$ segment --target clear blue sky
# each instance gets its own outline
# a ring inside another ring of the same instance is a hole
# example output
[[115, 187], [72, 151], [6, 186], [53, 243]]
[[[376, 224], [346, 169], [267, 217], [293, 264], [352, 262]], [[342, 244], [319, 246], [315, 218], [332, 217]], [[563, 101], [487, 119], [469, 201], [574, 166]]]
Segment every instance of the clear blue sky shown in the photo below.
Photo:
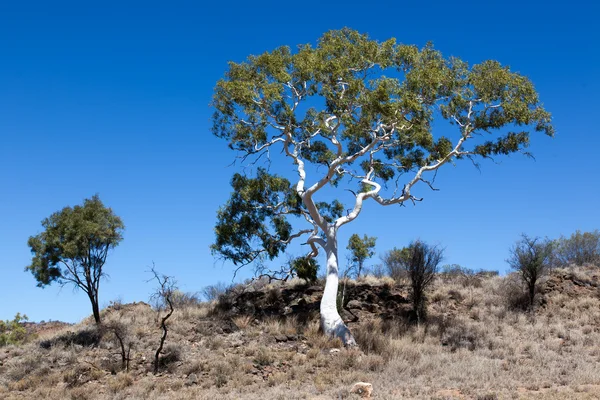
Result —
[[[146, 271], [154, 260], [158, 270], [176, 277], [184, 291], [197, 291], [209, 284], [231, 280], [233, 267], [214, 260], [209, 252], [217, 208], [229, 198], [229, 177], [237, 170], [229, 165], [235, 155], [210, 133], [210, 100], [215, 82], [223, 75], [228, 60], [241, 61], [248, 56], [283, 45], [313, 43], [325, 31], [349, 26], [382, 41], [394, 36], [402, 43], [422, 45], [430, 41], [447, 56], [454, 55], [472, 63], [494, 58], [533, 80], [547, 109], [553, 113], [557, 138], [534, 136], [531, 149], [537, 161], [517, 155], [501, 159], [498, 165], [485, 161], [480, 172], [467, 163], [441, 169], [437, 181], [440, 192], [419, 191], [426, 199], [415, 207], [382, 209], [371, 202], [357, 221], [342, 228], [341, 249], [353, 232], [377, 236], [379, 253], [418, 237], [447, 246], [446, 261], [475, 269], [506, 270], [507, 250], [521, 233], [551, 237], [599, 228], [598, 103], [600, 64], [597, 21], [600, 13], [592, 1], [576, 1], [557, 3], [514, 1], [492, 2], [371, 2], [337, 1], [324, 4], [313, 0], [298, 2], [127, 2], [7, 2], [0, 6], [0, 319], [12, 318], [17, 311], [29, 315], [32, 320], [55, 319], [76, 322], [92, 312], [85, 294], [56, 286], [39, 289], [31, 274], [22, 271], [31, 259], [26, 239], [41, 231], [41, 220], [65, 206], [78, 204], [95, 193], [123, 219], [127, 227], [124, 242], [110, 255], [105, 268], [110, 278], [101, 285], [100, 304], [119, 298], [126, 302], [147, 300], [153, 286]], [[248, 268], [241, 277], [251, 276]]]

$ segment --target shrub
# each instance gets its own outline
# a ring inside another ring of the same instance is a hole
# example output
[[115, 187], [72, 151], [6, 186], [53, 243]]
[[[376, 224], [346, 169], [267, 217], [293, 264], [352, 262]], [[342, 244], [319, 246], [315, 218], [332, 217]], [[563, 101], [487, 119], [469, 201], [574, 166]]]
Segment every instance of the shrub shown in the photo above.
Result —
[[267, 366], [272, 364], [275, 360], [274, 356], [273, 355], [266, 347], [262, 346], [261, 346], [256, 354], [254, 361], [257, 365], [262, 366]]
[[391, 358], [393, 354], [390, 334], [383, 331], [380, 321], [372, 321], [367, 323], [363, 323], [353, 328], [353, 333], [359, 348], [367, 354], [376, 354], [384, 357]]
[[237, 299], [245, 290], [247, 286], [240, 284], [235, 284], [228, 287], [216, 298], [217, 302], [213, 311], [213, 312], [217, 314], [222, 313], [226, 313], [232, 310], [234, 304]]
[[229, 288], [225, 283], [219, 282], [218, 284], [206, 286], [202, 291], [202, 294], [207, 301], [211, 302], [219, 299], [220, 296], [226, 293]]
[[129, 337], [129, 332], [128, 325], [120, 321], [109, 321], [104, 324], [103, 329], [111, 335], [114, 340], [120, 351], [121, 361], [121, 369], [124, 370], [129, 371], [130, 352], [133, 344], [131, 339]]
[[521, 239], [510, 249], [510, 256], [507, 261], [511, 268], [516, 271], [527, 288], [529, 308], [533, 308], [537, 285], [540, 279], [548, 270], [553, 247], [552, 242], [538, 238], [531, 238], [523, 234]]
[[25, 342], [27, 338], [27, 332], [25, 328], [22, 323], [23, 322], [28, 320], [27, 316], [17, 313], [13, 320], [8, 320], [4, 321], [0, 320], [0, 347], [12, 344], [16, 345], [21, 344]]
[[450, 265], [446, 265], [442, 267], [441, 275], [444, 279], [458, 282], [464, 287], [481, 287], [481, 277], [478, 273], [471, 269], [463, 267], [457, 264], [452, 264]]
[[266, 297], [265, 301], [267, 305], [276, 305], [280, 302], [282, 298], [281, 291], [278, 287], [269, 287], [266, 293]]
[[596, 230], [589, 232], [582, 232], [578, 230], [568, 238], [561, 237], [553, 242], [554, 249], [553, 254], [553, 264], [557, 266], [566, 266], [573, 264], [580, 266], [587, 264], [600, 265], [600, 231]]
[[317, 262], [311, 257], [300, 257], [292, 260], [292, 269], [296, 274], [299, 278], [304, 279], [309, 282], [313, 283], [317, 281], [317, 273], [319, 266]]
[[413, 242], [407, 247], [400, 250], [394, 249], [388, 252], [384, 257], [384, 263], [387, 264], [391, 274], [393, 273], [397, 274], [403, 270], [403, 275], [408, 277], [410, 281], [411, 291], [411, 298], [413, 306], [413, 311], [416, 321], [419, 322], [425, 317], [426, 309], [426, 300], [425, 293], [435, 277], [440, 263], [443, 258], [443, 249], [438, 246], [433, 246], [419, 240]]
[[466, 325], [458, 320], [447, 321], [441, 336], [441, 345], [449, 347], [451, 351], [455, 351], [460, 348], [464, 348], [473, 351], [477, 346], [480, 340], [481, 334], [474, 326]]
[[405, 248], [401, 250], [394, 249], [385, 253], [381, 258], [383, 264], [389, 276], [397, 282], [401, 282], [408, 278], [406, 267], [406, 259], [408, 258], [407, 249]]
[[179, 290], [175, 290], [172, 294], [172, 301], [175, 308], [182, 308], [186, 306], [195, 306], [202, 302], [201, 301], [199, 293], [183, 292]]
[[382, 264], [376, 264], [366, 269], [366, 274], [364, 275], [371, 275], [377, 278], [382, 278], [386, 277], [387, 273], [385, 266]]
[[158, 365], [160, 369], [167, 369], [177, 362], [182, 359], [182, 354], [180, 346], [176, 344], [167, 344], [161, 352], [162, 356], [159, 358]]
[[511, 274], [504, 279], [501, 284], [501, 294], [504, 299], [505, 303], [507, 309], [513, 311], [526, 311], [530, 306], [528, 293], [523, 290], [523, 285], [520, 277], [515, 274]]

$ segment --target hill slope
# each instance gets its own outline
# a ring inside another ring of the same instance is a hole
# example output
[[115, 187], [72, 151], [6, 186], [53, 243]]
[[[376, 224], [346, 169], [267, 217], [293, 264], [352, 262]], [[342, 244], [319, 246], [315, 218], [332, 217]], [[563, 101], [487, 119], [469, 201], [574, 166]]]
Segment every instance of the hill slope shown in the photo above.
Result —
[[[326, 340], [318, 331], [318, 302], [322, 287], [299, 284], [277, 285], [256, 285], [239, 287], [216, 304], [181, 301], [172, 317], [159, 375], [152, 374], [152, 363], [160, 336], [156, 311], [145, 303], [117, 304], [102, 311], [106, 326], [100, 333], [90, 320], [74, 326], [58, 327], [39, 334], [39, 338], [26, 345], [0, 348], [0, 399], [308, 399], [359, 398], [349, 390], [356, 381], [373, 383], [373, 398], [474, 399], [532, 398], [549, 399], [594, 399], [600, 397], [600, 272], [592, 267], [555, 271], [542, 285], [539, 306], [534, 316], [519, 310], [518, 286], [511, 277], [455, 276], [439, 277], [430, 296], [428, 323], [417, 326], [408, 322], [408, 287], [385, 280], [368, 279], [346, 284], [344, 315], [362, 350], [340, 348], [340, 342]], [[129, 371], [124, 370], [121, 347], [115, 333], [123, 339], [126, 353], [130, 343]]]

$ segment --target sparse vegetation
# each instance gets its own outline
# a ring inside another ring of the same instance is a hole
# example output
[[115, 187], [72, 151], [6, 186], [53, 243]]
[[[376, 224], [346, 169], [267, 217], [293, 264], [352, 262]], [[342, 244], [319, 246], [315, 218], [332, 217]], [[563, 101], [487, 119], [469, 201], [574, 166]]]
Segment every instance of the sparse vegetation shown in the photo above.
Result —
[[[145, 303], [113, 305], [102, 311], [105, 326], [117, 320], [127, 328], [127, 339], [132, 341], [129, 372], [121, 367], [122, 356], [119, 342], [107, 331], [101, 336], [92, 319], [45, 334], [35, 341], [21, 346], [8, 345], [0, 351], [0, 397], [7, 400], [44, 398], [50, 400], [81, 398], [102, 400], [115, 399], [237, 399], [280, 398], [291, 399], [348, 397], [352, 383], [359, 381], [371, 382], [377, 398], [412, 399], [596, 398], [600, 392], [600, 380], [597, 369], [600, 311], [600, 299], [595, 295], [600, 283], [600, 273], [592, 267], [551, 270], [539, 289], [540, 303], [534, 318], [510, 307], [506, 300], [505, 287], [516, 275], [505, 277], [479, 275], [476, 285], [463, 280], [461, 276], [442, 273], [432, 282], [427, 307], [428, 319], [418, 326], [410, 323], [410, 286], [372, 277], [348, 282], [349, 306], [359, 319], [350, 324], [361, 349], [345, 349], [339, 339], [331, 340], [319, 333], [318, 313], [306, 319], [276, 314], [268, 317], [261, 314], [269, 291], [279, 290], [281, 299], [297, 296], [306, 309], [318, 304], [319, 294], [306, 292], [307, 286], [290, 283], [267, 284], [236, 292], [237, 296], [253, 295], [254, 310], [240, 308], [233, 319], [210, 312], [216, 303], [187, 303], [175, 309], [169, 321], [169, 335], [160, 359], [159, 375], [147, 374], [153, 370], [157, 335], [162, 334], [155, 311]], [[242, 300], [233, 300], [237, 308]]]

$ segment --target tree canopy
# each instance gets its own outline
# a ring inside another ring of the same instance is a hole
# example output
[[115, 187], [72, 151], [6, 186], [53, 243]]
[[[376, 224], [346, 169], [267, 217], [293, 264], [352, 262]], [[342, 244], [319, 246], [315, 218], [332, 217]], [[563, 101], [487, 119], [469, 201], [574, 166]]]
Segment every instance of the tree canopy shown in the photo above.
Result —
[[[432, 178], [426, 176], [447, 163], [466, 158], [473, 160], [526, 151], [531, 130], [553, 136], [550, 114], [540, 104], [535, 88], [527, 78], [492, 60], [471, 66], [456, 57], [446, 58], [430, 44], [420, 49], [412, 45], [398, 44], [394, 38], [380, 43], [349, 28], [325, 33], [314, 47], [309, 44], [299, 46], [296, 51], [284, 46], [238, 63], [230, 62], [225, 77], [217, 83], [213, 100], [215, 108], [213, 134], [227, 140], [231, 149], [237, 150], [244, 161], [256, 163], [260, 158], [267, 159], [276, 146], [296, 165], [298, 178], [293, 184], [287, 177], [273, 173], [267, 168], [257, 168], [255, 177], [236, 174], [232, 180], [233, 192], [231, 199], [219, 211], [213, 252], [242, 265], [262, 257], [273, 258], [281, 254], [292, 239], [307, 234], [309, 243], [331, 225], [336, 229], [357, 217], [365, 200], [371, 199], [384, 206], [419, 200], [410, 190], [420, 181], [432, 187]], [[317, 203], [312, 196], [328, 185], [347, 188], [353, 195], [352, 205], [347, 206], [338, 200]], [[308, 221], [308, 229], [296, 229], [289, 216]], [[434, 120], [447, 121], [447, 128], [434, 127]]]
[[360, 277], [365, 261], [370, 258], [375, 254], [374, 248], [376, 244], [376, 237], [370, 237], [365, 234], [362, 238], [357, 234], [353, 234], [350, 238], [348, 244], [347, 249], [350, 250], [350, 260], [356, 267], [356, 271], [357, 277]]
[[118, 245], [122, 239], [124, 225], [121, 219], [113, 213], [112, 209], [105, 207], [97, 194], [90, 199], [85, 199], [83, 206], [66, 207], [42, 221], [44, 231], [35, 236], [31, 236], [28, 241], [33, 257], [30, 265], [26, 267], [34, 276], [41, 288], [55, 281], [63, 285], [70, 283], [81, 289], [87, 294], [91, 301], [96, 322], [100, 322], [98, 303], [98, 291], [101, 278], [105, 275], [103, 268], [109, 251]]

